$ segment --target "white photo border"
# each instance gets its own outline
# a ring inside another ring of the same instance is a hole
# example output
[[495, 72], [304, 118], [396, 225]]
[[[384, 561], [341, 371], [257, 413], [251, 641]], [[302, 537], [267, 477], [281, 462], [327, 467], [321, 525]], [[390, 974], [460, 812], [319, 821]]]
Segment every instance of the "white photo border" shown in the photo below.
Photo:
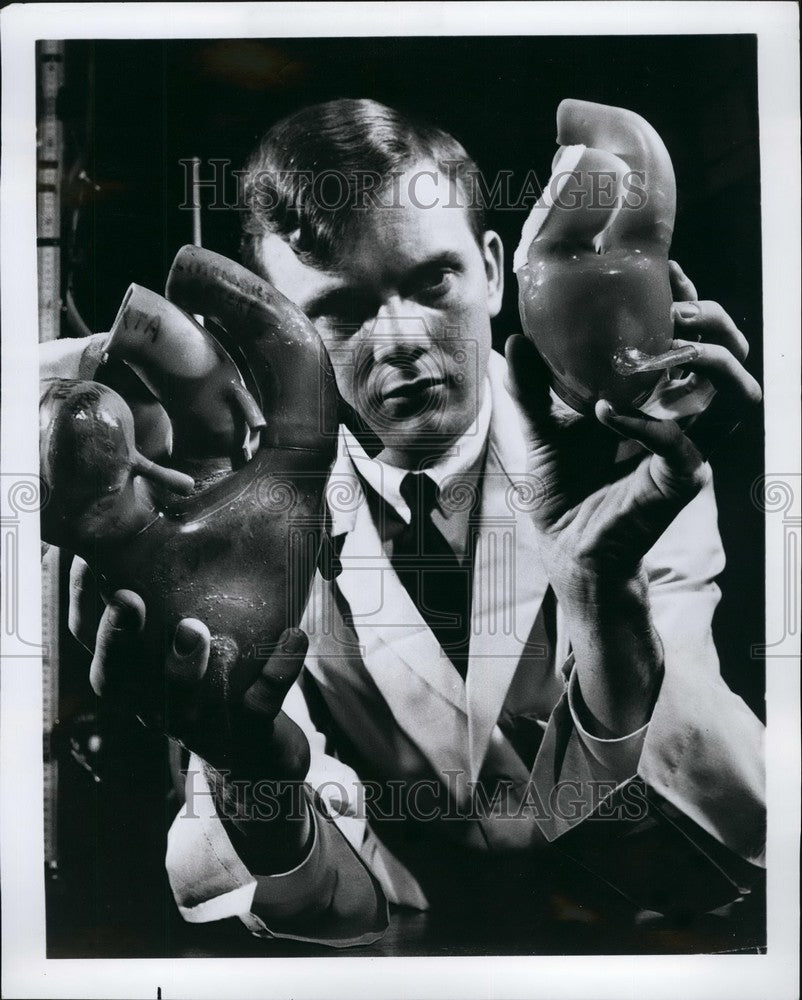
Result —
[[[5, 475], [38, 468], [35, 43], [36, 39], [459, 35], [757, 34], [761, 171], [766, 432], [765, 472], [796, 484], [796, 518], [799, 504], [800, 240], [798, 6], [789, 2], [659, 2], [647, 3], [277, 3], [82, 3], [13, 5], [2, 10], [2, 402], [2, 467]], [[2, 777], [3, 995], [11, 997], [156, 997], [158, 986], [164, 998], [369, 996], [606, 997], [794, 997], [798, 988], [798, 843], [800, 824], [799, 673], [794, 655], [767, 659], [768, 865], [768, 949], [765, 955], [466, 957], [455, 958], [209, 959], [48, 960], [45, 956], [45, 903], [42, 860], [41, 662], [15, 656], [2, 629]], [[39, 537], [30, 531], [19, 538], [20, 628], [27, 636], [40, 634]], [[766, 517], [767, 636], [783, 633], [784, 576], [777, 518]]]

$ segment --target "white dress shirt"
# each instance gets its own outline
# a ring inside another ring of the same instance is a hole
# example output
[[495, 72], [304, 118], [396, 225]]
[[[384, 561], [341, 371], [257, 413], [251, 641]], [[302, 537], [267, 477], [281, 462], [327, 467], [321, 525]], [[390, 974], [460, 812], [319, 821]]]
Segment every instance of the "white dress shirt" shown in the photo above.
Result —
[[[438, 500], [432, 515], [432, 522], [448, 542], [457, 557], [461, 560], [465, 557], [468, 541], [469, 521], [473, 508], [471, 504], [448, 502], [453, 490], [455, 497], [462, 497], [467, 490], [478, 496], [477, 484], [483, 465], [492, 407], [488, 382], [484, 385], [483, 402], [477, 417], [460, 438], [451, 445], [445, 455], [435, 463], [425, 465], [422, 470], [402, 468], [368, 456], [351, 431], [345, 430], [345, 446], [358, 473], [374, 492], [388, 504], [405, 524], [410, 524], [411, 512], [401, 493], [401, 485], [408, 472], [423, 471], [438, 487]], [[388, 536], [384, 538], [389, 551], [392, 539]]]

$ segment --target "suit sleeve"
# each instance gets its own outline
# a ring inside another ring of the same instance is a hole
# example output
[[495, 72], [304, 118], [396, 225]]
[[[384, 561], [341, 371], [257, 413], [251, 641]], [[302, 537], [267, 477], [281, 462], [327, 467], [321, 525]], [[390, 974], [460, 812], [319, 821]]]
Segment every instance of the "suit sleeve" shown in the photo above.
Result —
[[309, 942], [337, 948], [369, 944], [383, 936], [388, 922], [387, 901], [378, 882], [359, 855], [365, 838], [365, 819], [358, 814], [357, 777], [350, 768], [324, 753], [324, 737], [314, 728], [297, 683], [284, 702], [284, 709], [304, 731], [310, 743], [311, 763], [307, 777], [306, 796], [314, 827], [313, 842], [307, 857], [293, 871], [268, 876], [251, 873], [237, 854], [216, 811], [212, 791], [206, 779], [202, 762], [193, 755], [188, 769], [186, 802], [169, 831], [166, 863], [169, 879], [179, 911], [187, 922], [205, 922], [237, 916], [256, 935]]
[[87, 380], [92, 379], [102, 358], [108, 333], [98, 333], [82, 338], [64, 338], [39, 344], [40, 357], [39, 362], [40, 380], [57, 378]]
[[663, 912], [710, 909], [738, 897], [758, 878], [765, 863], [765, 794], [763, 725], [722, 680], [710, 625], [720, 594], [715, 579], [724, 567], [712, 481], [681, 513], [647, 556], [652, 616], [664, 647], [665, 673], [652, 717], [645, 728], [619, 741], [598, 741], [583, 731], [572, 704], [573, 672], [571, 661], [566, 666], [566, 688], [551, 717], [532, 775], [542, 797], [564, 781], [579, 789], [583, 807], [564, 817], [553, 813], [540, 823], [546, 837], [640, 905]]

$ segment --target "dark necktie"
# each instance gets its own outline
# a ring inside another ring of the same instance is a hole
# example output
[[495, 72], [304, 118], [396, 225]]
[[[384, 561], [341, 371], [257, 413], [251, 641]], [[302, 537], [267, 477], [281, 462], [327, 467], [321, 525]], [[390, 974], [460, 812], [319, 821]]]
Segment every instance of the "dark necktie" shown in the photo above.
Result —
[[461, 565], [448, 542], [434, 524], [431, 515], [436, 503], [437, 487], [433, 480], [425, 474], [407, 473], [401, 485], [401, 494], [411, 511], [411, 521], [394, 540], [391, 562], [401, 581], [450, 660], [464, 678], [467, 671], [471, 613], [472, 567], [472, 531], [468, 540], [467, 556]]

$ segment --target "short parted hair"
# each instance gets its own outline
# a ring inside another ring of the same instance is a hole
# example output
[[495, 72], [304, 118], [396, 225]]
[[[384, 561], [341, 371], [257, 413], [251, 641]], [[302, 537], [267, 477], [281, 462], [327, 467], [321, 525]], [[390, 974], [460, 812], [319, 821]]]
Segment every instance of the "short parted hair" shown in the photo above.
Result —
[[304, 263], [322, 267], [335, 266], [345, 250], [345, 234], [359, 212], [370, 208], [376, 197], [396, 177], [419, 161], [431, 161], [457, 187], [460, 197], [453, 202], [466, 210], [470, 227], [480, 245], [486, 227], [483, 205], [476, 196], [478, 167], [455, 137], [434, 126], [413, 120], [398, 111], [369, 99], [339, 99], [303, 108], [272, 126], [249, 157], [242, 175], [241, 205], [245, 208], [241, 248], [243, 263], [258, 271], [258, 245], [263, 234], [274, 233], [286, 240]]

